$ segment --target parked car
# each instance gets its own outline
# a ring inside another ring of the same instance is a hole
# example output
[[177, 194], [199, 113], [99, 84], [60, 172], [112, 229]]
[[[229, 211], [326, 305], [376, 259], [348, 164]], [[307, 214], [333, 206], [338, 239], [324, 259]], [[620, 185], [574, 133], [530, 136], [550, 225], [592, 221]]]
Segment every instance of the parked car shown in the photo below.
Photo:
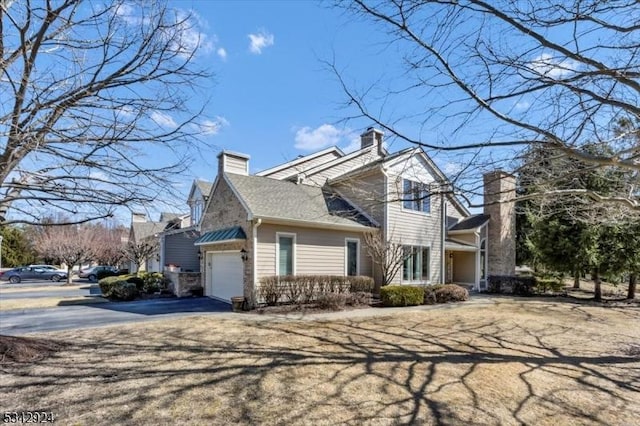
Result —
[[67, 273], [63, 271], [61, 272], [57, 270], [49, 270], [37, 267], [30, 267], [20, 267], [9, 270], [8, 271], [0, 272], [0, 280], [8, 281], [12, 283], [19, 283], [23, 280], [52, 280], [57, 282], [67, 278]]
[[92, 282], [96, 282], [98, 278], [98, 273], [102, 271], [109, 271], [114, 273], [118, 273], [118, 268], [110, 266], [105, 266], [101, 265], [83, 269], [78, 273], [79, 278], [88, 278]]
[[53, 265], [44, 265], [30, 264], [32, 265], [28, 265], [28, 267], [35, 268], [44, 269], [48, 271], [54, 271], [62, 273], [67, 274], [67, 270], [59, 268]]

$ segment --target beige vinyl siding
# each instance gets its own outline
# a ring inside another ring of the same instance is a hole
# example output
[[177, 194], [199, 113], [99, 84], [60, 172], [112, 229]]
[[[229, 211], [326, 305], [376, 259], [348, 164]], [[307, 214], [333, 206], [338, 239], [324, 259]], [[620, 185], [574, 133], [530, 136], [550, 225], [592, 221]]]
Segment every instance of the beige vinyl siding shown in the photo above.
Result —
[[308, 170], [319, 165], [333, 160], [340, 157], [337, 153], [333, 151], [311, 159], [306, 161], [304, 161], [273, 173], [262, 175], [268, 177], [275, 179], [285, 179], [303, 171]]
[[462, 242], [476, 246], [480, 243], [479, 242], [476, 235], [474, 231], [468, 231], [470, 232], [462, 233], [458, 233], [449, 235], [449, 238], [455, 241], [459, 241]]
[[262, 224], [258, 228], [257, 235], [258, 256], [257, 261], [257, 274], [258, 280], [262, 277], [276, 274], [276, 233], [296, 234], [294, 253], [294, 270], [297, 275], [308, 274], [335, 275], [345, 275], [346, 247], [345, 238], [360, 238], [360, 275], [372, 276], [371, 260], [367, 253], [361, 234], [354, 232], [348, 232], [323, 229], [306, 228], [268, 224]]
[[[430, 247], [430, 283], [440, 283], [442, 252], [441, 233], [441, 199], [440, 195], [433, 195], [430, 201], [430, 213], [426, 213], [403, 209], [401, 201], [390, 201], [387, 205], [387, 236], [393, 241], [406, 245]], [[401, 177], [397, 176], [390, 176], [388, 180], [390, 200], [398, 200], [402, 198], [402, 194], [398, 192], [398, 188], [402, 188]], [[402, 270], [394, 278], [393, 283], [401, 283]]]
[[453, 252], [453, 281], [457, 283], [464, 283], [475, 284], [476, 260], [476, 252]]
[[385, 198], [385, 175], [379, 170], [374, 171], [376, 172], [363, 176], [359, 176], [351, 178], [334, 186], [341, 194], [380, 224], [384, 224]]
[[239, 158], [232, 155], [227, 154], [225, 157], [225, 172], [246, 175], [248, 174], [247, 167], [247, 160], [245, 159]]
[[309, 170], [306, 174], [305, 183], [317, 185], [321, 186], [325, 184], [328, 179], [332, 179], [337, 177], [357, 168], [362, 167], [380, 157], [377, 150], [377, 146], [373, 146], [367, 150], [363, 150], [359, 153], [350, 158], [345, 159], [346, 157], [338, 159], [331, 167], [325, 168], [321, 166], [314, 170]]

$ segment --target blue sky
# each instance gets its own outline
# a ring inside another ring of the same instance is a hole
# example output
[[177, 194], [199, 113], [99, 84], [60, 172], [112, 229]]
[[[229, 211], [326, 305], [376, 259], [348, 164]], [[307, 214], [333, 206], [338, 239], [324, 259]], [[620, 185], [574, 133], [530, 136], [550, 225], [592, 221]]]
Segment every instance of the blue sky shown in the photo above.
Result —
[[[335, 59], [336, 64], [350, 76], [364, 78], [368, 67], [379, 67], [383, 47], [378, 43], [384, 39], [361, 22], [356, 22], [343, 11], [313, 1], [174, 1], [171, 6], [191, 10], [198, 15], [204, 48], [197, 60], [207, 62], [215, 74], [215, 81], [211, 89], [207, 118], [218, 123], [217, 133], [207, 136], [216, 147], [250, 154], [250, 171], [254, 172], [334, 144], [347, 149], [370, 122], [363, 120], [344, 124], [340, 121], [354, 111], [344, 108], [344, 95], [335, 77], [321, 61]], [[215, 151], [202, 155], [189, 178], [215, 179]]]

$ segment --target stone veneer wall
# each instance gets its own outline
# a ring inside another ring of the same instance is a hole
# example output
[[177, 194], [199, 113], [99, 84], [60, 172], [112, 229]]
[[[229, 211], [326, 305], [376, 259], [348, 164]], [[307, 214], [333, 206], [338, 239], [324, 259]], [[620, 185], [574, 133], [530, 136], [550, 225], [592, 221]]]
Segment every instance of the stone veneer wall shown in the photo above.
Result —
[[515, 275], [516, 257], [516, 234], [515, 211], [515, 177], [502, 171], [498, 170], [484, 174], [484, 213], [490, 216], [487, 232], [487, 250], [488, 262], [487, 275]]
[[178, 297], [187, 297], [191, 296], [196, 292], [202, 294], [201, 274], [196, 272], [165, 272], [164, 274], [171, 282], [169, 288], [174, 295]]

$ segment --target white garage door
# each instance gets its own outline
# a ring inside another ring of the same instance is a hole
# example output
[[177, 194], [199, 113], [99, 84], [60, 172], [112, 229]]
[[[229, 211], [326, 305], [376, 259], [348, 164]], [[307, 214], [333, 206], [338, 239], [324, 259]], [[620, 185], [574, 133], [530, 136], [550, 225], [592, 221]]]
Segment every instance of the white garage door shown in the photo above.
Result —
[[240, 253], [235, 253], [209, 253], [210, 263], [209, 274], [210, 279], [208, 283], [205, 295], [230, 302], [232, 296], [243, 296], [243, 264]]

